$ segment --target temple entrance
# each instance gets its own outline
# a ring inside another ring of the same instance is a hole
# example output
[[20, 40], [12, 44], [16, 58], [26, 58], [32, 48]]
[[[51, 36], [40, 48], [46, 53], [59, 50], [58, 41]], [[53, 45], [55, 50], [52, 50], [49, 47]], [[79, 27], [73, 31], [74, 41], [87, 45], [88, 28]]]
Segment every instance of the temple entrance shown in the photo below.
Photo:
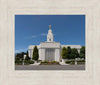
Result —
[[46, 54], [45, 59], [45, 60], [50, 61], [55, 61], [55, 49], [51, 48], [47, 48], [45, 52], [45, 56]]

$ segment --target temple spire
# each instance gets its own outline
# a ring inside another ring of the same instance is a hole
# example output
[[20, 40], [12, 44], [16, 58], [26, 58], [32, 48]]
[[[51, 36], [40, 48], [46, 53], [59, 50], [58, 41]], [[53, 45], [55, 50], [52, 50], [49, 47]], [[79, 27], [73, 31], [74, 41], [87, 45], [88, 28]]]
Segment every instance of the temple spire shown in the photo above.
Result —
[[47, 42], [53, 42], [53, 35], [51, 27], [51, 25], [49, 25], [49, 28], [47, 36]]
[[51, 29], [51, 25], [49, 25], [49, 29]]

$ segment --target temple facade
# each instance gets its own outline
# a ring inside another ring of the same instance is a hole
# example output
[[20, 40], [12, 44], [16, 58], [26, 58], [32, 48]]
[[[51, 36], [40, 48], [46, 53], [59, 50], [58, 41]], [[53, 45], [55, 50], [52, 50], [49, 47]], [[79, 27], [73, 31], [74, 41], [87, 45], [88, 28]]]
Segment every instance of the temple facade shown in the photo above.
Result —
[[[46, 61], [44, 60], [51, 61], [56, 61], [60, 62], [62, 58], [61, 56], [61, 52], [63, 47], [67, 47], [70, 46], [71, 48], [75, 48], [79, 51], [77, 52], [80, 52], [81, 45], [61, 45], [60, 42], [54, 42], [54, 37], [52, 32], [51, 25], [49, 25], [49, 28], [47, 36], [47, 41], [45, 42], [41, 42], [40, 45], [37, 45], [39, 52], [39, 60]], [[32, 59], [33, 51], [35, 45], [30, 45], [28, 48], [28, 53], [30, 58]]]

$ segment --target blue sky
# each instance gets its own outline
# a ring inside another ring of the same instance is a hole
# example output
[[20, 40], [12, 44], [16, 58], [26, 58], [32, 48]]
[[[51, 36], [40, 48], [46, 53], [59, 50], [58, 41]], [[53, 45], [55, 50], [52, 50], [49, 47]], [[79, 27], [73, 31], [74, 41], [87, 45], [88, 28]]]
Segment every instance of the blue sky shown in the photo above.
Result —
[[85, 45], [85, 15], [15, 15], [15, 53], [20, 52], [26, 52], [28, 50], [28, 46], [31, 45], [39, 45], [41, 41], [42, 42], [43, 42], [47, 40], [47, 38], [46, 34], [47, 34], [49, 29], [49, 25], [51, 25], [51, 28], [53, 32], [54, 36], [54, 41], [59, 42], [62, 44], [67, 45]]

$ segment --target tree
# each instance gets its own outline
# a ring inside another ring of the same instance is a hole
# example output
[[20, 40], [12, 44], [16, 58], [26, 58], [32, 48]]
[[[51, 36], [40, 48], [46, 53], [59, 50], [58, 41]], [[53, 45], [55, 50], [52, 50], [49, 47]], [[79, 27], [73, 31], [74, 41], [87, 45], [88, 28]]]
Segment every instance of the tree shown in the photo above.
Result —
[[79, 57], [79, 54], [77, 49], [75, 48], [73, 48], [71, 52], [71, 59], [74, 59]]
[[26, 53], [25, 61], [26, 59], [27, 61], [31, 59], [30, 58], [28, 54], [28, 50]]
[[67, 50], [64, 46], [62, 49], [62, 58], [65, 59], [67, 58]]
[[39, 56], [38, 51], [38, 49], [36, 45], [33, 50], [33, 60], [38, 60]]
[[85, 58], [85, 46], [82, 46], [80, 50], [80, 58]]
[[71, 49], [69, 45], [67, 48], [67, 57], [66, 55], [67, 59], [71, 59]]
[[24, 55], [27, 53], [21, 52], [21, 53], [17, 53], [15, 57], [15, 59], [20, 60], [21, 59], [22, 60]]

